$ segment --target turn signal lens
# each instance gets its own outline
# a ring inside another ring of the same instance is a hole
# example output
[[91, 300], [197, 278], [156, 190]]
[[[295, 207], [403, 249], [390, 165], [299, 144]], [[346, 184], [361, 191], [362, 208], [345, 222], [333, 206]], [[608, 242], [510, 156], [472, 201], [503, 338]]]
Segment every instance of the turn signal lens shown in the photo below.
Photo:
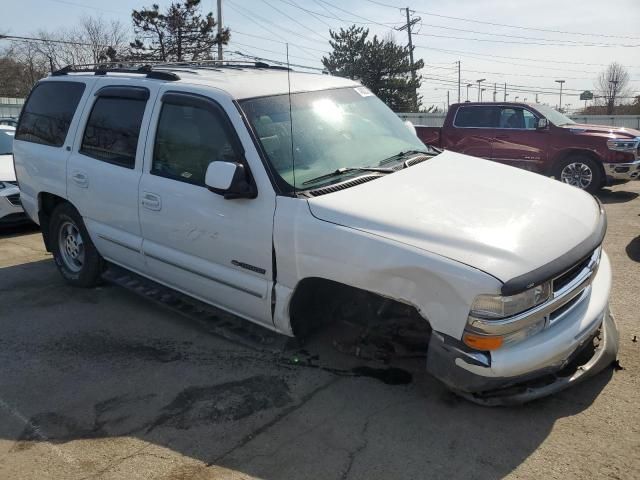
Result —
[[501, 347], [503, 343], [503, 337], [499, 336], [492, 336], [478, 335], [471, 333], [466, 332], [463, 336], [463, 340], [466, 345], [477, 350], [488, 351], [497, 349]]

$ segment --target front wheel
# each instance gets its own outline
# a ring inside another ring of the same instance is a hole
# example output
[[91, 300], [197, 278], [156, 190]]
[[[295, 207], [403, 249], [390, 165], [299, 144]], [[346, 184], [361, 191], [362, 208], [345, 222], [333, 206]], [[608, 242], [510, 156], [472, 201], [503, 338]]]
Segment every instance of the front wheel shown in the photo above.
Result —
[[554, 177], [562, 182], [579, 188], [593, 194], [599, 190], [603, 185], [603, 179], [602, 172], [598, 164], [590, 158], [581, 156], [571, 156], [561, 161], [554, 169]]
[[76, 209], [68, 203], [62, 203], [56, 207], [51, 216], [50, 231], [50, 237], [52, 244], [52, 252], [57, 268], [67, 282], [77, 287], [93, 287], [99, 283], [103, 267], [103, 260], [90, 239], [82, 218]]

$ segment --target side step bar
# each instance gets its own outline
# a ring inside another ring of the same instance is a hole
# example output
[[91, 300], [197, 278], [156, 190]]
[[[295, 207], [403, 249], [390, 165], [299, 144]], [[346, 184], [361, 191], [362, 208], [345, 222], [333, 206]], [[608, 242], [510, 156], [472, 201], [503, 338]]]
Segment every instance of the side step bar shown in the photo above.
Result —
[[101, 275], [105, 281], [122, 287], [170, 310], [197, 322], [210, 333], [245, 347], [264, 352], [281, 353], [290, 348], [296, 347], [297, 340], [277, 333], [169, 288], [158, 283], [113, 264], [108, 264], [108, 269]]

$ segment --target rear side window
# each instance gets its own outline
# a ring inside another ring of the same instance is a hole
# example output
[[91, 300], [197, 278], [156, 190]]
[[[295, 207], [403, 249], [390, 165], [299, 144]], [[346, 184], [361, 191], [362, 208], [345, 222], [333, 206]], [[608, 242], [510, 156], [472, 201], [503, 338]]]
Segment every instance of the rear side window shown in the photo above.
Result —
[[488, 106], [468, 106], [466, 107], [460, 107], [455, 117], [454, 126], [459, 127], [492, 128], [498, 128], [499, 121], [500, 109], [496, 107]]
[[71, 121], [84, 91], [85, 84], [77, 82], [43, 82], [35, 87], [30, 95], [22, 113], [15, 137], [16, 139], [40, 144], [58, 147], [63, 146]]
[[146, 104], [146, 99], [108, 97], [98, 97], [94, 104], [83, 135], [80, 152], [90, 157], [124, 167], [133, 169], [135, 165], [135, 160], [139, 134]]
[[240, 162], [242, 157], [234, 145], [234, 140], [226, 127], [221, 114], [210, 108], [202, 108], [196, 105], [184, 105], [169, 103], [164, 103], [161, 112], [157, 129], [151, 173], [157, 175], [197, 185], [203, 186], [208, 165], [213, 161], [219, 161]]

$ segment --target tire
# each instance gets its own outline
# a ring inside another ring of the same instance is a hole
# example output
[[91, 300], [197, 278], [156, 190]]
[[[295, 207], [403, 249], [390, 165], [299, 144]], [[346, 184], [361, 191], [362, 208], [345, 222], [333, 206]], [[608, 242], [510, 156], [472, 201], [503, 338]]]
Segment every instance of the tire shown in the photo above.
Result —
[[54, 260], [59, 271], [65, 280], [73, 286], [87, 288], [95, 286], [100, 283], [104, 262], [91, 240], [81, 216], [71, 204], [65, 202], [58, 205], [54, 210], [51, 216], [49, 236]]
[[586, 191], [593, 194], [602, 188], [604, 179], [601, 167], [597, 162], [587, 156], [579, 155], [571, 155], [557, 163], [553, 171], [553, 176], [558, 180]]

